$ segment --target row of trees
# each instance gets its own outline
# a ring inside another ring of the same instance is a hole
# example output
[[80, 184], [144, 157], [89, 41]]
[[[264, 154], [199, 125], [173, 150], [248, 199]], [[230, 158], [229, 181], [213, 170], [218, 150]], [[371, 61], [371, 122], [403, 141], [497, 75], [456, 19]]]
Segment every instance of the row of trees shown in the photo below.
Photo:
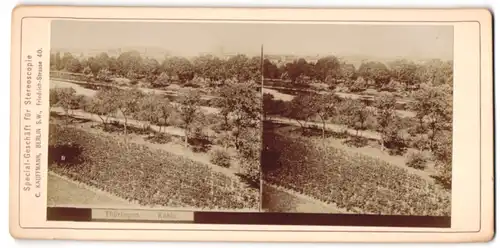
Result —
[[54, 70], [64, 70], [75, 73], [82, 73], [96, 77], [105, 81], [111, 77], [124, 77], [132, 80], [143, 79], [151, 83], [155, 86], [165, 86], [172, 80], [176, 80], [184, 83], [193, 80], [196, 76], [214, 82], [223, 81], [229, 79], [233, 79], [239, 82], [255, 81], [260, 79], [261, 62], [260, 57], [248, 57], [244, 55], [237, 55], [225, 60], [209, 55], [200, 56], [190, 60], [183, 57], [166, 57], [161, 63], [157, 60], [152, 58], [144, 58], [138, 51], [129, 51], [121, 54], [117, 57], [111, 57], [106, 53], [102, 53], [94, 57], [76, 59], [71, 53], [66, 53], [61, 57], [60, 53], [51, 54], [51, 68]]
[[[215, 56], [205, 55], [189, 59], [182, 57], [166, 57], [162, 62], [152, 58], [144, 58], [137, 50], [121, 53], [118, 57], [111, 57], [104, 52], [96, 56], [87, 58], [77, 58], [68, 52], [62, 55], [59, 53], [51, 54], [51, 69], [56, 70], [65, 70], [70, 72], [87, 74], [105, 81], [113, 77], [123, 77], [133, 80], [144, 79], [154, 86], [165, 86], [174, 79], [183, 83], [190, 81], [196, 77], [213, 82], [222, 82], [232, 79], [238, 82], [259, 81], [261, 74], [261, 57], [250, 57], [240, 54], [224, 59]], [[341, 84], [354, 91], [361, 91], [371, 87], [381, 90], [394, 91], [409, 89], [417, 89], [420, 84], [430, 83], [434, 85], [452, 84], [452, 61], [431, 60], [424, 63], [417, 63], [402, 59], [385, 64], [381, 62], [371, 61], [364, 62], [357, 69], [354, 65], [343, 62], [335, 56], [326, 56], [314, 62], [309, 62], [302, 58], [279, 66], [269, 59], [263, 59], [263, 77], [270, 79], [290, 80], [294, 84], [308, 84], [314, 82], [319, 82], [334, 86]]]
[[[152, 93], [145, 93], [136, 88], [122, 89], [113, 87], [100, 90], [92, 97], [85, 97], [76, 94], [75, 90], [71, 88], [52, 88], [50, 94], [51, 107], [57, 106], [63, 108], [66, 115], [71, 115], [72, 109], [81, 109], [99, 117], [105, 129], [110, 122], [110, 117], [123, 118], [124, 135], [127, 140], [129, 119], [142, 122], [144, 127], [151, 125], [158, 125], [160, 134], [163, 127], [175, 125], [185, 129], [184, 143], [188, 147], [188, 140], [202, 140], [211, 139], [210, 143], [221, 143], [225, 148], [234, 147], [238, 153], [238, 157], [246, 172], [247, 176], [253, 180], [258, 180], [259, 175], [260, 143], [259, 127], [260, 123], [261, 105], [254, 89], [244, 84], [234, 84], [221, 87], [218, 93], [220, 97], [216, 100], [216, 104], [220, 111], [215, 118], [211, 117], [203, 112], [200, 92], [195, 90], [181, 96], [177, 102], [172, 102], [165, 96]], [[206, 127], [210, 127], [218, 133], [214, 137], [208, 137]]]
[[309, 62], [302, 58], [278, 67], [269, 60], [264, 60], [264, 75], [266, 78], [283, 79], [289, 79], [293, 82], [301, 84], [307, 84], [312, 81], [317, 81], [332, 85], [342, 83], [355, 89], [365, 89], [372, 85], [375, 89], [388, 90], [393, 90], [398, 87], [405, 89], [414, 89], [423, 83], [430, 83], [434, 85], [441, 85], [446, 84], [451, 85], [452, 81], [452, 61], [442, 61], [437, 59], [418, 64], [411, 61], [402, 59], [393, 61], [387, 64], [375, 61], [371, 61], [363, 62], [356, 70], [355, 65], [342, 62], [335, 56], [328, 56], [320, 59], [315, 62]]

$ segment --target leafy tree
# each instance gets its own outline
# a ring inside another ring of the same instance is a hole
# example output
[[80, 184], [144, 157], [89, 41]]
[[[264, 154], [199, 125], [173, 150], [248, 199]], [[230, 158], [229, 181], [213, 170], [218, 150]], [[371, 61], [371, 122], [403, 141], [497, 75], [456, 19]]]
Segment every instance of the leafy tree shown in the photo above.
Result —
[[274, 97], [272, 94], [268, 93], [264, 93], [263, 96], [263, 114], [264, 121], [269, 115], [273, 114], [273, 108], [272, 110]]
[[114, 98], [115, 94], [114, 94], [113, 90], [101, 89], [96, 94], [87, 104], [83, 109], [87, 112], [97, 115], [102, 122], [105, 130], [107, 129], [107, 124], [110, 116], [114, 114], [117, 110], [117, 106]]
[[83, 96], [81, 95], [76, 95], [76, 93], [75, 89], [71, 88], [54, 88], [52, 89], [51, 90], [51, 97], [50, 101], [52, 106], [56, 106], [61, 107], [64, 111], [66, 116], [66, 120], [67, 122], [69, 116], [70, 116], [72, 110], [80, 108], [82, 105], [83, 100]]
[[444, 61], [437, 59], [427, 61], [425, 64], [424, 64], [417, 67], [416, 73], [416, 77], [420, 83], [429, 84], [436, 86], [447, 84], [447, 85], [452, 87], [453, 83], [453, 61]]
[[181, 120], [182, 120], [184, 131], [185, 129], [185, 146], [187, 147], [188, 143], [188, 139], [189, 131], [192, 125], [195, 121], [201, 110], [201, 95], [199, 91], [193, 90], [185, 94], [181, 97], [179, 102], [180, 104], [179, 108], [178, 108]]
[[147, 122], [147, 124], [155, 124], [159, 123], [159, 119], [160, 117], [158, 114], [158, 104], [161, 98], [163, 98], [163, 97], [152, 92], [147, 94], [138, 101], [137, 105], [137, 109], [138, 110], [133, 113], [134, 117], [138, 120], [141, 120]]
[[240, 54], [233, 56], [228, 59], [226, 64], [227, 68], [227, 72], [233, 77], [234, 77], [239, 81], [245, 81], [249, 79], [249, 74], [247, 66], [249, 61], [249, 59], [246, 55]]
[[107, 61], [109, 71], [113, 74], [118, 74], [119, 72], [120, 66], [116, 57], [109, 57], [109, 59]]
[[267, 118], [271, 115], [286, 115], [287, 109], [287, 103], [282, 100], [275, 100], [273, 95], [268, 93], [264, 93], [263, 100], [263, 108], [264, 118]]
[[61, 52], [57, 52], [54, 57], [54, 65], [56, 70], [62, 70], [64, 68], [64, 64], [62, 63], [62, 59], [60, 53]]
[[329, 118], [335, 114], [336, 114], [338, 110], [338, 106], [341, 101], [340, 97], [332, 93], [328, 94], [326, 94], [317, 96], [314, 100], [314, 104], [313, 108], [316, 112], [317, 114], [320, 118], [322, 123], [322, 136], [323, 140], [325, 139], [326, 123]]
[[75, 107], [75, 101], [76, 91], [72, 88], [56, 88], [57, 99], [60, 100], [55, 104], [61, 107], [64, 111], [66, 116], [69, 116], [69, 111]]
[[219, 92], [219, 96], [216, 101], [216, 106], [220, 109], [220, 113], [223, 115], [226, 126], [229, 121], [229, 117], [231, 117], [231, 123], [234, 128], [232, 132], [235, 146], [238, 149], [240, 143], [239, 138], [246, 128], [256, 127], [259, 123], [260, 119], [261, 107], [261, 103], [257, 97], [254, 89], [248, 84], [243, 83], [239, 84], [226, 85], [221, 88]]
[[174, 109], [168, 98], [164, 97], [162, 97], [157, 100], [157, 106], [156, 110], [158, 115], [159, 115], [157, 124], [161, 127], [162, 126], [168, 126], [169, 124], [169, 119], [172, 115], [174, 111]]
[[96, 78], [98, 80], [105, 82], [111, 82], [112, 80], [112, 74], [108, 69], [104, 68], [97, 73]]
[[166, 74], [167, 75], [171, 77], [175, 76], [183, 83], [193, 79], [195, 75], [195, 68], [189, 60], [185, 58], [179, 57], [169, 57], [164, 60], [164, 61], [161, 66], [162, 69]]
[[401, 83], [406, 86], [406, 88], [414, 87], [418, 83], [417, 74], [417, 66], [415, 63], [405, 60], [397, 60], [390, 63], [389, 62], [389, 67], [391, 71], [392, 77], [397, 81]]
[[206, 78], [213, 82], [222, 81], [228, 78], [228, 73], [225, 65], [225, 61], [217, 57], [210, 55], [200, 56], [195, 58], [193, 62], [194, 68], [196, 74], [201, 77]]
[[97, 75], [101, 70], [105, 68], [105, 64], [101, 63], [98, 59], [92, 57], [87, 60], [87, 62], [89, 67], [92, 73], [92, 74]]
[[71, 58], [67, 63], [65, 69], [70, 72], [74, 73], [78, 73], [82, 71], [83, 68], [79, 60], [75, 58]]
[[287, 111], [286, 116], [296, 121], [301, 126], [303, 135], [306, 131], [306, 127], [305, 125], [308, 120], [316, 114], [314, 96], [307, 94], [299, 94], [290, 101]]
[[51, 88], [49, 92], [50, 92], [49, 95], [50, 108], [51, 108], [57, 105], [58, 102], [60, 101], [59, 96], [59, 88]]
[[341, 63], [340, 68], [339, 76], [344, 82], [348, 82], [353, 80], [356, 79], [356, 69], [354, 65], [352, 64]]
[[402, 121], [400, 117], [396, 115], [394, 115], [389, 123], [387, 123], [385, 127], [380, 131], [382, 137], [381, 144], [382, 151], [386, 148], [390, 149], [388, 153], [393, 154], [402, 155], [406, 150], [407, 146], [404, 135]]
[[436, 161], [436, 165], [438, 172], [438, 178], [446, 187], [451, 188], [452, 170], [452, 135], [451, 131], [442, 131], [437, 135], [436, 140], [436, 149], [434, 150], [434, 154]]
[[390, 123], [395, 122], [396, 114], [396, 105], [397, 101], [396, 97], [392, 94], [387, 93], [379, 96], [375, 98], [374, 108], [376, 106], [378, 129], [381, 133], [382, 131], [389, 127]]
[[68, 66], [68, 64], [69, 64], [71, 60], [75, 59], [72, 55], [71, 53], [66, 52], [61, 59], [60, 66], [60, 70], [65, 69], [67, 70]]
[[343, 121], [347, 126], [356, 130], [356, 136], [359, 136], [359, 131], [367, 129], [369, 122], [369, 118], [372, 112], [364, 103], [359, 101], [350, 99], [343, 100], [343, 105], [341, 109], [341, 113], [343, 113]]
[[124, 90], [119, 89], [115, 89], [110, 91], [111, 95], [116, 103], [117, 110], [121, 113], [124, 119], [124, 127], [125, 141], [127, 137], [127, 133], [128, 117], [132, 115], [138, 111], [139, 103], [144, 95], [143, 92], [135, 88], [132, 88]]
[[263, 73], [265, 78], [267, 78], [276, 79], [280, 77], [281, 73], [278, 67], [268, 59], [264, 59], [263, 64]]
[[61, 60], [60, 53], [58, 52], [56, 53], [51, 53], [50, 56], [50, 68], [53, 70], [58, 70], [62, 69], [61, 66]]
[[86, 68], [88, 66], [93, 75], [96, 75], [102, 70], [110, 69], [110, 59], [107, 53], [103, 52], [98, 55], [94, 57], [91, 57], [87, 59], [85, 64], [83, 63]]
[[150, 124], [155, 124], [159, 126], [159, 130], [161, 133], [161, 128], [168, 125], [168, 120], [173, 110], [168, 98], [154, 93], [150, 93], [143, 96], [138, 103], [137, 112], [134, 113], [135, 117], [140, 120], [146, 121]]
[[381, 146], [382, 150], [387, 147], [391, 149], [390, 151], [394, 153], [401, 154], [405, 151], [406, 145], [403, 135], [401, 131], [403, 128], [403, 124], [401, 119], [396, 113], [396, 107], [397, 101], [396, 96], [390, 93], [386, 93], [375, 98], [374, 108], [376, 108], [377, 130], [382, 134]]
[[89, 66], [87, 66], [83, 68], [82, 72], [83, 74], [91, 76], [92, 72], [92, 71]]
[[142, 62], [142, 58], [139, 52], [137, 51], [129, 51], [120, 54], [117, 59], [118, 67], [118, 73], [119, 73], [123, 76], [125, 76], [130, 72], [141, 75], [143, 73]]
[[259, 57], [252, 57], [252, 58], [248, 60], [246, 64], [247, 72], [246, 80], [247, 80], [260, 83], [261, 79], [261, 58]]
[[256, 128], [247, 128], [242, 134], [239, 140], [238, 148], [238, 152], [240, 160], [240, 163], [246, 178], [250, 180], [255, 187], [260, 187], [261, 166], [260, 162], [262, 146], [261, 148], [261, 136], [260, 129]]
[[167, 73], [166, 72], [162, 72], [156, 79], [156, 80], [151, 83], [154, 87], [164, 87], [169, 85], [171, 81], [171, 80]]
[[154, 81], [160, 72], [161, 70], [159, 62], [155, 59], [151, 58], [148, 58], [143, 61], [144, 74], [145, 72], [146, 76], [146, 79], [151, 82]]
[[386, 65], [380, 62], [376, 62], [370, 61], [371, 62], [366, 62], [361, 64], [358, 70], [358, 74], [367, 80], [374, 80], [375, 84], [379, 88], [386, 84], [390, 81], [391, 76], [389, 71]]
[[366, 80], [362, 77], [358, 77], [356, 81], [351, 85], [349, 89], [350, 89], [351, 92], [360, 92], [366, 90], [368, 87]]
[[452, 97], [446, 86], [438, 87], [434, 87], [428, 84], [424, 84], [420, 90], [416, 91], [413, 95], [414, 100], [411, 107], [416, 112], [416, 116], [419, 121], [421, 131], [427, 130], [430, 144], [430, 150], [436, 150], [436, 135], [443, 130], [450, 130], [452, 123]]
[[[391, 79], [389, 83], [385, 85], [383, 85], [380, 89], [381, 91], [396, 92], [401, 92], [404, 88], [404, 86], [399, 82], [393, 79]], [[408, 88], [407, 86], [406, 88]]]
[[314, 68], [313, 77], [321, 81], [325, 82], [328, 77], [339, 78], [340, 76], [340, 72], [341, 68], [339, 60], [334, 56], [328, 56], [319, 59], [314, 66]]
[[130, 70], [126, 73], [125, 77], [133, 81], [135, 81], [141, 77], [142, 76], [135, 71], [131, 69], [132, 70]]
[[291, 63], [286, 64], [285, 68], [287, 75], [294, 84], [296, 81], [301, 75], [305, 76], [309, 75], [313, 74], [311, 73], [313, 69], [312, 65], [308, 63], [305, 59], [301, 58], [297, 60], [296, 60]]

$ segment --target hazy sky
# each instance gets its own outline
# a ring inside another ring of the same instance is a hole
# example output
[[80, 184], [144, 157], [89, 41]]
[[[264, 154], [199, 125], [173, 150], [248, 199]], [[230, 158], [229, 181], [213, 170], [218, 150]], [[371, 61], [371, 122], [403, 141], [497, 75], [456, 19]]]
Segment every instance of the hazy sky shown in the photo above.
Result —
[[264, 45], [265, 54], [323, 55], [328, 54], [336, 54], [341, 56], [356, 55], [379, 57], [409, 57], [453, 59], [453, 26], [432, 26], [353, 24], [295, 24], [229, 23], [192, 23], [93, 21], [53, 21], [51, 47], [58, 49], [112, 49], [128, 47], [154, 47], [163, 48], [170, 51], [174, 54], [191, 56], [203, 52], [220, 52], [221, 47], [226, 52], [232, 52], [256, 54], [260, 54], [260, 44]]

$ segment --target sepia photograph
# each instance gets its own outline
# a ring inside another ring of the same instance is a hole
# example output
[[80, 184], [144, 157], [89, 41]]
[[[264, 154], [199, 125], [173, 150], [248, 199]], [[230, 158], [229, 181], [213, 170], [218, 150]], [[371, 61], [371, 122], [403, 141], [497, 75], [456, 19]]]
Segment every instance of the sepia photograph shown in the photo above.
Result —
[[19, 6], [12, 13], [9, 223], [10, 233], [14, 238], [145, 241], [351, 242], [466, 242], [490, 240], [494, 237], [494, 157], [492, 43], [492, 15], [487, 9], [349, 9], [96, 7], [57, 6]]
[[[48, 204], [55, 207], [70, 206], [212, 210], [354, 214], [430, 216], [451, 216], [452, 97], [453, 93], [453, 27], [448, 25], [421, 25], [333, 24], [193, 23], [90, 21], [64, 21], [52, 21], [51, 32], [50, 79], [49, 180]], [[237, 30], [241, 32], [238, 36], [230, 35]]]
[[238, 37], [232, 33], [242, 26], [222, 24], [106, 21], [78, 21], [64, 20], [51, 22], [50, 80], [50, 105], [48, 207], [110, 207], [122, 209], [142, 208], [231, 211], [259, 211], [260, 205], [261, 106], [261, 44], [253, 43], [238, 47]]
[[451, 216], [453, 55], [453, 27], [448, 25], [360, 24], [333, 25], [282, 25], [261, 35], [269, 39], [263, 42], [265, 48], [263, 98], [264, 119], [262, 165], [263, 176], [262, 207], [264, 211], [274, 212], [329, 213], [428, 216]]

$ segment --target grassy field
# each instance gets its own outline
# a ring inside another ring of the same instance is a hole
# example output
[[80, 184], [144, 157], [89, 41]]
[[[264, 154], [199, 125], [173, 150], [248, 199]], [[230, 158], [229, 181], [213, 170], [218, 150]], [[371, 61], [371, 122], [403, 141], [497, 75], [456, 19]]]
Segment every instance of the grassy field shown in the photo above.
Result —
[[390, 164], [381, 160], [323, 145], [306, 138], [296, 137], [291, 138], [284, 135], [276, 133], [266, 124], [264, 139], [263, 169], [264, 179], [269, 182], [279, 186], [285, 187], [328, 203], [336, 204], [339, 208], [346, 208], [349, 212], [368, 214], [401, 215], [424, 215], [447, 216], [451, 215], [450, 202], [451, 194], [439, 186], [429, 182], [414, 174], [410, 173], [406, 170]]
[[131, 201], [135, 201], [142, 205], [174, 207], [184, 207], [200, 209], [257, 209], [259, 202], [259, 194], [258, 190], [250, 188], [237, 178], [216, 172], [206, 165], [163, 151], [151, 149], [147, 146], [124, 142], [119, 137], [113, 138], [103, 137], [81, 129], [57, 124], [51, 124], [49, 142], [49, 170], [106, 191]]

